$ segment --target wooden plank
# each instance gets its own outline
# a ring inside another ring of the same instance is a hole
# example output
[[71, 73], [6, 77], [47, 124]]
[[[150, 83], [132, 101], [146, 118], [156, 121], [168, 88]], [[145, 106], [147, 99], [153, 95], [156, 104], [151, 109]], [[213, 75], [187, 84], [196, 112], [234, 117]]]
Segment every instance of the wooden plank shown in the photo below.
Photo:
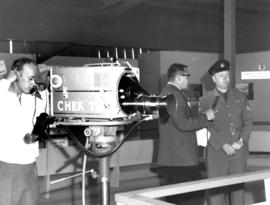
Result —
[[226, 186], [240, 183], [244, 183], [261, 180], [270, 178], [270, 169], [266, 170], [245, 173], [232, 175], [228, 176], [213, 178], [206, 179], [189, 182], [176, 184], [172, 185], [163, 186], [152, 188], [123, 193], [119, 195], [124, 195], [128, 197], [132, 197], [135, 195], [139, 195], [151, 198], [157, 198], [166, 196], [186, 193], [195, 191], [211, 189], [212, 188]]
[[265, 187], [265, 191], [266, 203], [267, 201], [269, 205], [270, 203], [270, 179], [265, 179], [264, 182]]
[[132, 197], [128, 197], [123, 195], [120, 195], [116, 194], [115, 196], [115, 200], [117, 205], [154, 205], [170, 205], [171, 203], [166, 202], [159, 200], [146, 197], [138, 195], [133, 195]]

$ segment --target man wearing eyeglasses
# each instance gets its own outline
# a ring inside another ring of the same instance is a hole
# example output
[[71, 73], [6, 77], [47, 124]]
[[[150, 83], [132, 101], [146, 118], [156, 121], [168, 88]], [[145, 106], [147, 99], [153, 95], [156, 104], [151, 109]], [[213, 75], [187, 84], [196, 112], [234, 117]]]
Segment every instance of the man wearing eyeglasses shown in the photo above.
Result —
[[[252, 112], [247, 99], [246, 96], [237, 89], [230, 89], [229, 85], [230, 81], [230, 62], [224, 59], [216, 61], [209, 69], [208, 72], [212, 77], [212, 79], [216, 86], [216, 88], [204, 96], [200, 100], [200, 110], [203, 111], [211, 108], [215, 110], [215, 114], [216, 116], [212, 123], [208, 128], [210, 135], [207, 147], [207, 171], [208, 177], [217, 177], [240, 173], [244, 172], [246, 169], [246, 163], [248, 151], [248, 142], [252, 129]], [[231, 204], [236, 205], [244, 205], [244, 199], [243, 184], [238, 184], [229, 188]], [[227, 201], [223, 186], [222, 188], [213, 189], [209, 190], [209, 205], [224, 205], [224, 202]]]
[[[170, 115], [167, 120], [159, 123], [159, 146], [157, 163], [163, 166], [157, 170], [161, 178], [164, 178], [167, 184], [179, 183], [201, 179], [201, 170], [199, 164], [198, 148], [195, 131], [208, 126], [209, 121], [214, 118], [214, 112], [211, 108], [203, 113], [194, 115], [191, 111], [182, 91], [188, 88], [190, 74], [186, 65], [175, 63], [169, 67], [167, 74], [168, 82], [162, 91], [160, 95], [172, 94], [175, 96], [177, 103], [177, 107], [176, 112]], [[187, 194], [166, 197], [166, 201], [174, 204], [195, 205], [193, 204], [199, 205], [204, 203], [204, 192], [196, 192]]]

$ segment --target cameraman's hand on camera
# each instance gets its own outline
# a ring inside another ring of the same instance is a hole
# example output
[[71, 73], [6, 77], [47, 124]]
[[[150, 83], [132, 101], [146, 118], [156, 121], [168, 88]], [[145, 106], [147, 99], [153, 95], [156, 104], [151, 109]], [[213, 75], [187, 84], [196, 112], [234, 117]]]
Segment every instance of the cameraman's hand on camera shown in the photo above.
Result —
[[225, 152], [228, 156], [231, 156], [235, 154], [236, 152], [236, 151], [233, 147], [232, 145], [228, 144], [224, 144], [222, 147]]
[[12, 82], [16, 81], [17, 77], [17, 73], [16, 75], [15, 71], [9, 71], [6, 76], [6, 78], [10, 83], [14, 83]]
[[236, 150], [237, 150], [241, 149], [244, 143], [243, 142], [242, 138], [232, 144], [232, 147]]
[[204, 112], [207, 116], [208, 121], [209, 120], [213, 120], [215, 118], [215, 114], [214, 110], [210, 109]]

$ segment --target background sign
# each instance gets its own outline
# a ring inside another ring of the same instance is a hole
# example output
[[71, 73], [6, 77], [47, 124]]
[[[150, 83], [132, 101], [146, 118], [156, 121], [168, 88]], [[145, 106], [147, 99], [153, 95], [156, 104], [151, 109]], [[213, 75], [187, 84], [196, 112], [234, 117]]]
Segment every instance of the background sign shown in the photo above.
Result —
[[261, 79], [270, 79], [270, 71], [243, 71], [245, 72], [241, 72], [241, 78], [242, 80]]

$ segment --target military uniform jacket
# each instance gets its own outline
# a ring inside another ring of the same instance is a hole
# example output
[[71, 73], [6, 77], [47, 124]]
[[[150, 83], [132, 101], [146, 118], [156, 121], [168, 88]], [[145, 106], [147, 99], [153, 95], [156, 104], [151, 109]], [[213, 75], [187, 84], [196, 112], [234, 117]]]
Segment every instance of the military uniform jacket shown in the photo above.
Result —
[[198, 164], [198, 149], [195, 131], [202, 128], [206, 127], [208, 123], [207, 116], [204, 114], [199, 114], [198, 116], [194, 117], [191, 112], [182, 92], [182, 91], [175, 86], [171, 84], [167, 84], [163, 90], [162, 89], [161, 95], [172, 94], [175, 96], [177, 104], [177, 109], [175, 113], [170, 116], [167, 121], [159, 124], [159, 135], [160, 133], [159, 143], [158, 158], [157, 160], [158, 164], [168, 166], [190, 166]]
[[237, 89], [232, 89], [227, 92], [227, 99], [220, 95], [216, 88], [200, 99], [200, 103], [199, 107], [200, 111], [204, 111], [211, 108], [216, 100], [217, 96], [219, 96], [215, 108], [216, 111], [215, 118], [211, 124], [208, 129], [211, 134], [208, 143], [208, 147], [213, 148], [213, 151], [219, 152], [220, 155], [221, 153], [224, 157], [228, 157], [223, 150], [222, 147], [225, 143], [231, 144], [241, 138], [244, 142], [244, 146], [234, 155], [229, 158], [240, 158], [246, 156], [248, 152], [248, 143], [249, 139], [252, 129], [252, 112], [247, 99], [245, 95]]

